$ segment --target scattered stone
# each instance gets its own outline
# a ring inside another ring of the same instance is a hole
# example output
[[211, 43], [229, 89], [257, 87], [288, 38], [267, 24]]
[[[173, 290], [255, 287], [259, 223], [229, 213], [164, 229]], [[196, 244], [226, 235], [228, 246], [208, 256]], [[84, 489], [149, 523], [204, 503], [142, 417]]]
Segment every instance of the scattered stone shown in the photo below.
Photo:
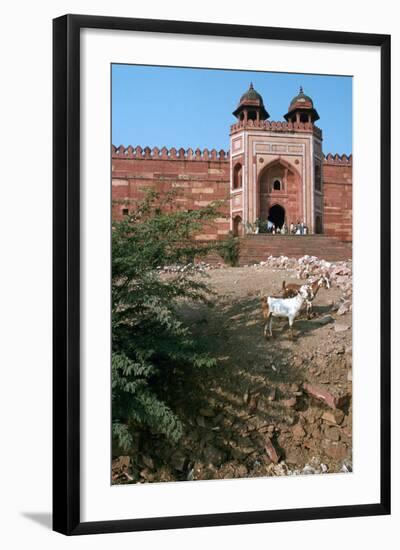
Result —
[[331, 458], [338, 461], [345, 459], [347, 455], [347, 449], [346, 445], [340, 442], [336, 442], [324, 441], [322, 444], [324, 448], [326, 454]]
[[121, 456], [114, 460], [112, 468], [114, 470], [120, 469], [121, 470], [125, 469], [129, 467], [131, 462], [131, 457], [126, 455], [125, 456]]
[[352, 379], [352, 370], [350, 370], [352, 369], [348, 370], [347, 377], [347, 381], [350, 381], [351, 383]]
[[301, 463], [303, 459], [302, 453], [300, 448], [291, 448], [293, 449], [289, 449], [286, 453], [286, 462], [289, 464], [296, 465], [301, 464]]
[[246, 466], [242, 464], [236, 468], [235, 475], [235, 477], [242, 478], [247, 476], [248, 475], [248, 471]]
[[325, 389], [320, 387], [305, 383], [304, 386], [305, 391], [312, 397], [323, 402], [331, 408], [335, 410], [338, 406], [338, 398]]
[[322, 419], [327, 422], [331, 424], [335, 424], [339, 425], [343, 422], [345, 415], [343, 411], [339, 409], [335, 409], [334, 411], [325, 411], [322, 416]]
[[326, 430], [325, 431], [325, 435], [329, 440], [334, 441], [339, 441], [340, 439], [340, 429], [334, 426], [328, 426]]
[[166, 466], [162, 466], [157, 472], [159, 479], [159, 480], [164, 482], [167, 481], [174, 481], [174, 477], [170, 468]]
[[346, 331], [350, 328], [349, 325], [344, 324], [335, 322], [334, 328], [335, 332], [342, 332]]
[[315, 468], [310, 465], [311, 464], [306, 464], [302, 470], [301, 473], [306, 475], [315, 474], [319, 473], [319, 471]]
[[337, 315], [341, 316], [342, 315], [347, 314], [345, 313], [349, 312], [351, 304], [350, 300], [345, 300], [341, 305], [337, 311]]
[[254, 394], [250, 396], [248, 407], [249, 408], [249, 412], [252, 414], [257, 410], [258, 406], [258, 402], [259, 400], [260, 394]]
[[276, 389], [272, 387], [267, 398], [269, 402], [275, 401], [276, 397]]
[[130, 475], [131, 469], [131, 456], [124, 455], [113, 460], [112, 465], [112, 481], [117, 482], [121, 480], [126, 482], [126, 480], [131, 481], [135, 479]]
[[281, 404], [286, 407], [295, 407], [297, 403], [297, 401], [296, 397], [290, 397], [292, 398], [285, 399], [281, 401]]
[[265, 438], [265, 449], [268, 456], [271, 461], [275, 464], [279, 463], [280, 455], [278, 451], [274, 445], [271, 439], [267, 436]]
[[153, 473], [152, 474], [148, 468], [145, 468], [140, 471], [140, 476], [148, 482], [151, 482], [155, 480], [155, 476]]
[[296, 424], [292, 430], [293, 435], [295, 438], [296, 439], [301, 439], [306, 436], [306, 432], [304, 429], [300, 424]]
[[143, 457], [142, 455], [142, 460], [143, 464], [149, 468], [150, 470], [154, 469], [154, 460], [150, 457], [144, 455]]

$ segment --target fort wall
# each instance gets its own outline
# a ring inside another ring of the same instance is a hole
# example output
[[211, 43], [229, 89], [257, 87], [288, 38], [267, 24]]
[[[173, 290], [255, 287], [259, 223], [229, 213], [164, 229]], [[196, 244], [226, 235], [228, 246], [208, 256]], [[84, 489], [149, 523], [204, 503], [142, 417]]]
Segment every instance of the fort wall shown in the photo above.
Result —
[[[222, 216], [200, 236], [203, 240], [211, 240], [224, 238], [230, 230], [229, 211], [230, 179], [230, 153], [223, 150], [161, 148], [112, 146], [112, 200], [137, 200], [143, 197], [146, 189], [161, 191], [177, 190], [176, 204], [179, 209], [192, 210], [206, 206], [214, 201], [226, 201], [221, 210]], [[322, 173], [324, 202], [323, 211], [324, 234], [348, 242], [352, 240], [352, 156], [328, 154], [324, 159]], [[273, 124], [275, 131], [288, 131], [289, 123], [269, 123], [264, 123], [265, 129], [271, 130]], [[123, 216], [125, 206], [120, 203], [113, 205], [113, 218], [117, 219]], [[309, 128], [304, 125], [304, 130], [309, 132]]]
[[324, 189], [324, 233], [337, 238], [342, 241], [352, 242], [352, 156], [347, 157], [345, 154], [341, 156], [328, 154], [324, 159], [322, 176]]
[[206, 206], [215, 201], [225, 201], [219, 209], [222, 215], [214, 223], [206, 226], [203, 233], [197, 237], [203, 240], [214, 240], [223, 238], [228, 234], [230, 226], [229, 215], [229, 207], [230, 169], [229, 152], [204, 149], [204, 150], [155, 148], [127, 147], [112, 148], [112, 198], [118, 203], [113, 205], [113, 219], [121, 218], [127, 206], [119, 202], [125, 200], [138, 200], [144, 197], [147, 188], [161, 192], [176, 190], [176, 209], [193, 210]]

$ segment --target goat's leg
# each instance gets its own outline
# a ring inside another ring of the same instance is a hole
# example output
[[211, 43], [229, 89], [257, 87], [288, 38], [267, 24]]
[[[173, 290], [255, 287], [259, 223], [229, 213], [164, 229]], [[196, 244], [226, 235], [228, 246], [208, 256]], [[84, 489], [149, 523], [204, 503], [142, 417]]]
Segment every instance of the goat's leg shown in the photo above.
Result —
[[289, 317], [288, 319], [289, 323], [289, 339], [292, 340], [293, 340], [293, 325], [294, 319], [293, 317]]
[[268, 320], [268, 324], [269, 336], [272, 337], [273, 337], [272, 328], [272, 314], [270, 314]]
[[312, 303], [311, 301], [307, 301], [306, 303], [307, 319], [309, 320], [311, 319]]
[[269, 313], [266, 317], [266, 321], [264, 327], [264, 337], [267, 338], [268, 336], [268, 332], [270, 331], [269, 327], [270, 321], [270, 315]]

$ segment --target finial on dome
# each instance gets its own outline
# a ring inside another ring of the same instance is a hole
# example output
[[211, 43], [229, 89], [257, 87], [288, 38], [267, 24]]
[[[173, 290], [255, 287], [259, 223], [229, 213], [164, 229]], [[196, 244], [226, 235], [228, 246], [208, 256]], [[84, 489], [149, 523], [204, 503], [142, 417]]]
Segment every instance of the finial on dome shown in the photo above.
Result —
[[249, 89], [253, 90], [254, 89], [253, 84], [251, 81], [250, 84]]
[[300, 92], [298, 92], [302, 94], [303, 92], [303, 88], [300, 84]]

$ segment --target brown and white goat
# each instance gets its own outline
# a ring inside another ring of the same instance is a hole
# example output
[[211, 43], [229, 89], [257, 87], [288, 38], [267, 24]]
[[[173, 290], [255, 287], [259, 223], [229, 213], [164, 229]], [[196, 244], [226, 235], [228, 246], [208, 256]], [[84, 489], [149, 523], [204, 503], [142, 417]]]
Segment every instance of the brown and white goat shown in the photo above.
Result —
[[[311, 315], [312, 305], [312, 301], [317, 294], [320, 288], [330, 289], [330, 283], [329, 279], [326, 275], [322, 275], [314, 282], [309, 284], [311, 290], [312, 298], [306, 301], [307, 318], [310, 319]], [[299, 293], [300, 289], [303, 285], [292, 283], [287, 284], [283, 280], [282, 287], [282, 296], [285, 298], [294, 297]]]
[[264, 327], [264, 336], [267, 337], [267, 331], [271, 337], [272, 335], [272, 317], [285, 317], [288, 319], [290, 331], [290, 337], [293, 337], [293, 324], [295, 319], [298, 315], [305, 301], [313, 299], [311, 285], [302, 285], [296, 295], [290, 298], [274, 297], [270, 296], [261, 298], [262, 306], [262, 313], [266, 323]]

